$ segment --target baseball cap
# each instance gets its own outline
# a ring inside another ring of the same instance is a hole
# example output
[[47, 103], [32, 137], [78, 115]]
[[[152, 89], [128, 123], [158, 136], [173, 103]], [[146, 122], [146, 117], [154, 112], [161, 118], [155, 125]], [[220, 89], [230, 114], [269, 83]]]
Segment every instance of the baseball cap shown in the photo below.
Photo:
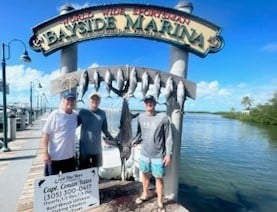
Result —
[[65, 92], [63, 98], [65, 99], [69, 99], [70, 98], [75, 100], [76, 98], [75, 94], [71, 92]]
[[144, 97], [144, 102], [149, 101], [151, 101], [156, 102], [155, 97], [151, 95], [148, 95]]

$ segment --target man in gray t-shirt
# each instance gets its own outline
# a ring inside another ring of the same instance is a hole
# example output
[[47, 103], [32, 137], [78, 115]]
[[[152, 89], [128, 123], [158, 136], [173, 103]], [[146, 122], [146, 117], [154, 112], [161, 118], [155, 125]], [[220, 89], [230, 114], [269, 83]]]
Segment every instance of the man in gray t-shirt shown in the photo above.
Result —
[[114, 139], [108, 131], [108, 129], [105, 111], [99, 108], [99, 106], [101, 99], [97, 93], [93, 93], [90, 97], [90, 110], [84, 109], [80, 109], [78, 116], [78, 124], [81, 125], [80, 138], [79, 146], [80, 150], [79, 155], [79, 169], [82, 169], [94, 167], [98, 167], [102, 166], [102, 146], [101, 133], [103, 132], [105, 136], [109, 141]]
[[155, 177], [156, 181], [156, 187], [158, 206], [160, 210], [163, 210], [163, 188], [164, 190], [163, 178], [165, 174], [165, 167], [170, 165], [171, 161], [172, 149], [173, 142], [172, 141], [172, 133], [170, 121], [168, 117], [165, 113], [159, 113], [155, 111], [156, 102], [155, 98], [151, 95], [149, 95], [144, 98], [146, 112], [139, 115], [138, 118], [138, 129], [137, 134], [133, 142], [134, 146], [138, 143], [142, 144], [141, 145], [141, 149], [139, 167], [142, 174], [142, 181], [143, 191], [140, 197], [135, 200], [138, 205], [148, 199], [148, 190], [150, 175], [151, 174]]

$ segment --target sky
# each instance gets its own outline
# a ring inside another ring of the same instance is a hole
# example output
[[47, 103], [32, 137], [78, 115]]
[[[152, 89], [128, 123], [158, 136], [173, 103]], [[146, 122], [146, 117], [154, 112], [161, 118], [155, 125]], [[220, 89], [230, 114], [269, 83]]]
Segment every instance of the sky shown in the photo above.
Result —
[[[185, 103], [185, 110], [192, 111], [229, 111], [233, 109], [237, 111], [243, 110], [241, 103], [243, 97], [248, 96], [254, 100], [253, 106], [264, 104], [273, 97], [273, 93], [277, 90], [277, 4], [276, 0], [255, 1], [251, 0], [234, 0], [230, 1], [214, 0], [191, 0], [193, 7], [192, 14], [208, 21], [222, 28], [221, 34], [225, 44], [222, 50], [213, 54], [208, 54], [204, 59], [189, 52], [187, 79], [197, 83], [196, 100], [188, 99]], [[59, 107], [59, 95], [50, 95], [50, 80], [59, 76], [60, 66], [60, 50], [46, 57], [41, 52], [35, 52], [30, 48], [28, 43], [32, 33], [32, 28], [58, 15], [59, 9], [62, 5], [70, 3], [77, 9], [94, 5], [114, 3], [143, 3], [174, 8], [180, 0], [142, 0], [138, 1], [104, 0], [85, 1], [77, 0], [57, 0], [53, 1], [45, 0], [10, 0], [1, 2], [0, 13], [0, 23], [1, 27], [0, 42], [6, 44], [13, 39], [20, 39], [25, 43], [29, 54], [32, 59], [32, 63], [24, 64], [18, 59], [24, 50], [23, 45], [17, 42], [12, 42], [10, 46], [10, 58], [6, 60], [6, 79], [10, 91], [7, 97], [8, 104], [21, 105], [28, 107], [30, 103], [30, 83], [33, 82], [33, 107], [40, 106], [42, 92], [48, 100], [47, 107]], [[170, 68], [169, 62], [170, 50], [170, 44], [138, 38], [114, 38], [110, 39], [101, 39], [78, 43], [78, 72], [90, 67], [116, 65], [141, 66], [168, 72]], [[121, 99], [113, 95], [112, 99], [105, 98], [107, 94], [102, 82], [100, 93], [103, 97], [102, 108], [115, 107], [121, 104]], [[140, 105], [143, 109], [143, 104], [137, 99], [129, 99], [130, 108]], [[87, 107], [87, 96], [94, 90], [91, 84], [84, 99], [86, 104], [78, 103], [78, 107]], [[37, 88], [39, 82], [42, 86], [41, 90]], [[137, 88], [137, 96], [141, 95]], [[2, 93], [0, 103], [2, 105]], [[3, 52], [1, 47], [1, 58]], [[42, 101], [46, 103], [44, 97]]]

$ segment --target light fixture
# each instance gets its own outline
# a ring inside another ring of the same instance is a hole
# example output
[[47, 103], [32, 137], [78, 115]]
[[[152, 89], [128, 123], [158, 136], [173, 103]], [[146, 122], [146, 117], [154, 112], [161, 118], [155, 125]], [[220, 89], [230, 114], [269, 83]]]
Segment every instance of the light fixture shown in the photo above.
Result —
[[[11, 151], [10, 150], [8, 146], [7, 129], [7, 112], [6, 93], [7, 95], [6, 88], [6, 59], [7, 61], [10, 57], [10, 47], [11, 43], [16, 41], [24, 45], [24, 51], [20, 59], [25, 62], [31, 62], [31, 58], [29, 56], [25, 46], [24, 42], [18, 39], [12, 39], [8, 44], [2, 43], [2, 83], [3, 103], [3, 125], [2, 123], [3, 129], [3, 142], [2, 140], [3, 145], [1, 149], [2, 153], [3, 152]], [[5, 53], [6, 47], [8, 51], [8, 55], [6, 57], [6, 51]]]

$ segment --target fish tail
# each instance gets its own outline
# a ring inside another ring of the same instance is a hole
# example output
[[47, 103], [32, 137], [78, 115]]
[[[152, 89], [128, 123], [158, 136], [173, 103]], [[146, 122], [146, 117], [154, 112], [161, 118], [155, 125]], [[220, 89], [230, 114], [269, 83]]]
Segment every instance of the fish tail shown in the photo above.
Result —
[[135, 98], [136, 99], [135, 95], [132, 93], [133, 94], [128, 94], [128, 98]]
[[185, 112], [183, 109], [179, 109], [175, 112], [180, 113], [182, 113], [184, 116]]
[[85, 103], [83, 99], [79, 99], [79, 100], [76, 101], [78, 102], [82, 102], [84, 105]]
[[166, 102], [162, 103], [157, 102], [157, 104], [162, 105], [168, 106], [170, 105]]

